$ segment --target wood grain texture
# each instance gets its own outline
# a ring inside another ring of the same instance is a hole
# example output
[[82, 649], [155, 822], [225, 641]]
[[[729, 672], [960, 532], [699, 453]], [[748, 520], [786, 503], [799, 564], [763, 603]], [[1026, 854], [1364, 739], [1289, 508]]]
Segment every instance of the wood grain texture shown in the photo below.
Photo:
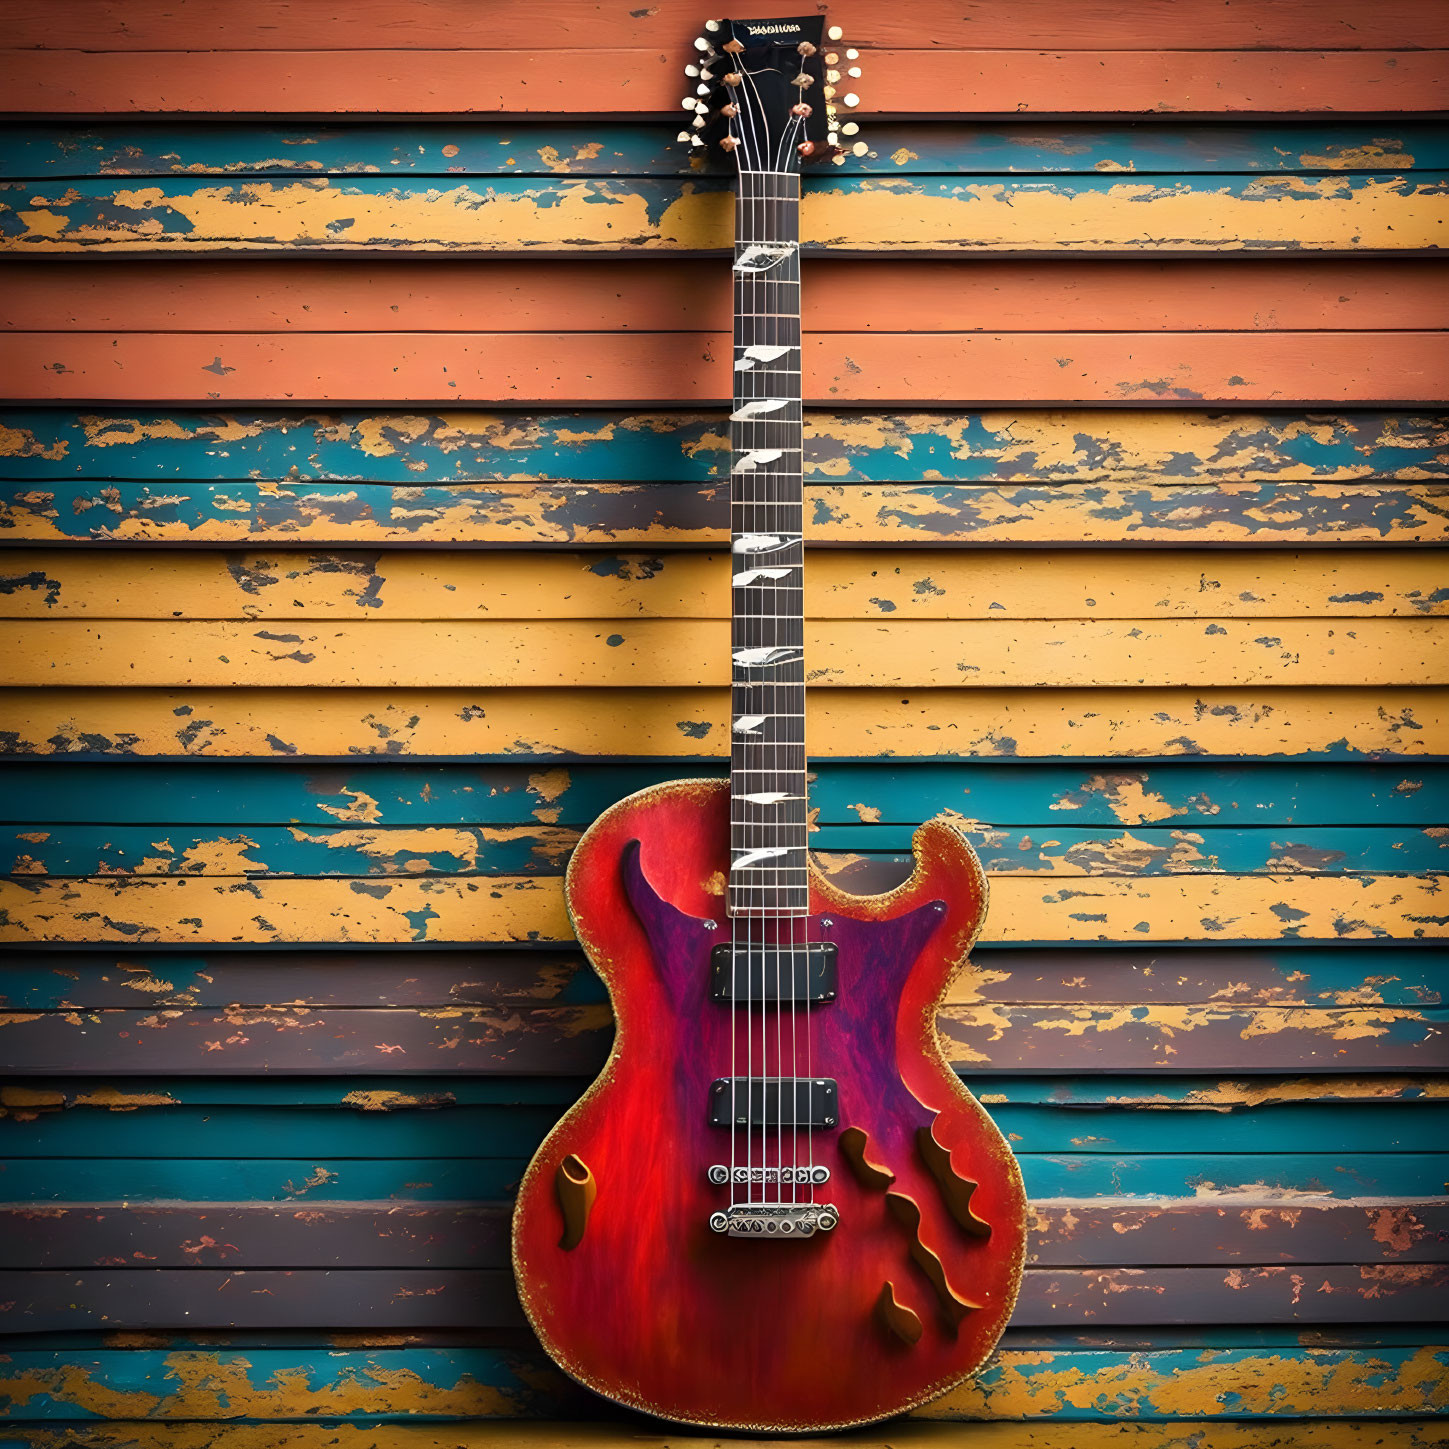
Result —
[[[11, 686], [103, 687], [119, 679], [144, 687], [440, 687], [689, 688], [727, 685], [729, 634], [725, 620], [610, 620], [292, 623], [273, 628], [235, 621], [0, 621], [0, 647], [8, 656], [7, 681]], [[819, 688], [1074, 687], [1411, 686], [1433, 675], [1449, 637], [1449, 623], [1431, 620], [1225, 620], [811, 621], [804, 632], [812, 685]]]
[[[272, 551], [264, 553], [33, 550], [0, 563], [0, 619], [118, 619], [387, 620], [645, 618], [696, 619], [729, 617], [728, 560], [724, 553], [631, 554], [543, 552], [478, 556], [436, 551]], [[969, 554], [939, 550], [813, 550], [804, 573], [806, 616], [813, 619], [866, 619], [1299, 618], [1438, 617], [1449, 613], [1449, 589], [1438, 554], [1359, 549], [1340, 553], [1187, 551], [1080, 554], [1063, 551]]]
[[[312, 695], [293, 690], [50, 690], [0, 689], [0, 752], [15, 758], [56, 756], [99, 760], [252, 759], [541, 758], [650, 755], [675, 761], [722, 756], [726, 749], [727, 692], [612, 688], [561, 696], [552, 690], [334, 690]], [[905, 697], [894, 691], [820, 691], [806, 703], [813, 757], [935, 758], [969, 753], [995, 759], [1256, 757], [1345, 760], [1416, 759], [1449, 754], [1449, 690], [1418, 686], [1406, 689], [1123, 690], [1107, 706], [1098, 690], [932, 690]]]
[[[592, 411], [581, 413], [438, 410], [90, 410], [56, 408], [0, 411], [0, 479], [42, 483], [231, 481], [342, 482], [409, 486], [531, 482], [712, 483], [727, 478], [726, 418], [722, 409], [687, 412]], [[1281, 493], [1300, 483], [1449, 483], [1449, 420], [1439, 411], [1342, 410], [1319, 413], [1124, 409], [966, 411], [810, 412], [804, 445], [807, 479], [821, 484], [878, 483], [1112, 484], [1157, 487], [1274, 483]]]
[[[246, 1270], [306, 1266], [336, 1268], [505, 1267], [509, 1204], [334, 1203], [305, 1205], [250, 1204], [0, 1206], [0, 1268], [76, 1270], [117, 1266], [140, 1253], [157, 1268], [228, 1267]], [[1189, 1266], [1209, 1256], [1216, 1262], [1317, 1264], [1432, 1261], [1441, 1256], [1449, 1229], [1449, 1211], [1441, 1201], [1388, 1200], [1317, 1204], [1269, 1198], [1253, 1203], [1172, 1201], [1150, 1205], [1042, 1199], [1033, 1204], [1027, 1262], [1033, 1266]]]
[[[224, 334], [68, 332], [10, 333], [0, 363], [0, 389], [15, 401], [173, 402], [198, 397], [229, 404], [326, 403], [649, 403], [720, 404], [730, 393], [728, 333], [385, 333]], [[1433, 404], [1449, 394], [1449, 351], [1442, 333], [1429, 331], [1274, 333], [848, 333], [807, 337], [802, 350], [806, 403], [1002, 405], [1084, 403]]]
[[[52, 880], [21, 877], [0, 882], [0, 941], [16, 944], [319, 943], [366, 944], [568, 941], [572, 938], [557, 877], [263, 880], [179, 877]], [[1404, 940], [1441, 939], [1447, 934], [1441, 885], [1434, 877], [1366, 875], [1347, 876], [1099, 878], [1054, 889], [1028, 877], [1001, 877], [993, 885], [995, 909], [981, 939], [986, 942], [1097, 942], [1128, 939], [1149, 941]]]
[[[439, 545], [529, 548], [718, 547], [728, 536], [728, 485], [622, 484], [383, 485], [367, 483], [174, 483], [0, 484], [0, 528], [14, 544], [62, 544], [374, 547]], [[1176, 547], [1235, 546], [1441, 545], [1449, 540], [1449, 491], [1442, 484], [1222, 483], [991, 486], [982, 484], [861, 485], [812, 482], [805, 484], [806, 542], [866, 546]]]
[[[36, 1333], [92, 1329], [247, 1328], [275, 1326], [279, 1320], [300, 1328], [351, 1327], [361, 1320], [396, 1330], [519, 1326], [521, 1318], [509, 1273], [493, 1270], [456, 1269], [356, 1271], [121, 1270], [68, 1272], [0, 1272], [0, 1290], [13, 1305], [13, 1321]], [[1028, 1269], [1012, 1324], [1016, 1327], [1053, 1326], [1085, 1319], [1097, 1324], [1241, 1323], [1245, 1313], [1265, 1323], [1365, 1322], [1383, 1318], [1387, 1309], [1398, 1322], [1434, 1322], [1449, 1273], [1439, 1265], [1318, 1266], [1306, 1280], [1291, 1267], [1116, 1269], [1100, 1270]]]
[[[668, 1449], [678, 1442], [677, 1435], [574, 1422], [525, 1424], [466, 1421], [441, 1428], [422, 1424], [166, 1424], [141, 1420], [27, 1429], [27, 1449], [554, 1449], [562, 1438], [585, 1449]], [[1286, 1431], [1280, 1424], [1240, 1423], [1191, 1418], [1170, 1423], [1025, 1424], [1006, 1422], [974, 1426], [971, 1437], [985, 1449], [1290, 1449], [1349, 1449], [1369, 1442], [1377, 1449], [1439, 1449], [1443, 1419], [1433, 1418], [1316, 1418], [1294, 1421]], [[866, 1433], [858, 1439], [864, 1449], [940, 1449], [960, 1441], [958, 1424], [908, 1420], [892, 1426], [888, 1435]], [[827, 1449], [836, 1439], [801, 1438], [800, 1449]]]
[[[1242, 49], [1386, 49], [1449, 46], [1449, 25], [1433, 0], [1387, 0], [1367, 13], [1353, 0], [1232, 0], [1136, 0], [1130, 7], [1110, 0], [1022, 0], [1006, 12], [975, 0], [914, 0], [909, 14], [882, 11], [867, 0], [833, 0], [830, 19], [845, 28], [847, 44], [1021, 49], [1041, 45], [1063, 50]], [[587, 0], [535, 0], [525, 11], [503, 6], [485, 16], [442, 0], [419, 0], [401, 14], [386, 0], [360, 0], [344, 14], [291, 0], [255, 0], [243, 12], [194, 0], [133, 0], [124, 7], [124, 25], [113, 0], [70, 0], [64, 33], [57, 34], [53, 14], [41, 0], [8, 0], [3, 10], [11, 45], [27, 49], [81, 48], [104, 51], [185, 49], [284, 50], [300, 45], [309, 48], [492, 50], [498, 48], [570, 49], [600, 44], [599, 11]], [[615, 44], [681, 50], [699, 33], [699, 11], [693, 0], [658, 0], [646, 9], [610, 15], [608, 34]]]
[[[491, 50], [485, 69], [470, 52], [448, 48], [425, 50], [9, 50], [0, 52], [0, 82], [15, 113], [56, 115], [175, 114], [553, 114], [567, 111], [634, 115], [676, 109], [682, 82], [661, 52], [599, 46], [596, 38], [587, 49]], [[1084, 50], [880, 49], [870, 53], [870, 84], [862, 87], [862, 113], [1105, 115], [1132, 114], [1180, 115], [1354, 113], [1410, 114], [1445, 110], [1449, 89], [1438, 53], [1412, 50]], [[679, 66], [691, 52], [681, 43], [674, 52]]]
[[[117, 176], [365, 175], [668, 176], [717, 179], [730, 170], [722, 155], [703, 156], [676, 143], [678, 124], [671, 116], [644, 123], [541, 119], [514, 124], [474, 119], [350, 121], [344, 125], [239, 121], [222, 126], [171, 120], [81, 124], [54, 119], [44, 127], [15, 127], [0, 133], [0, 179]], [[1338, 121], [1319, 116], [1308, 120], [1194, 123], [1161, 119], [1149, 128], [1115, 121], [973, 124], [950, 118], [934, 121], [875, 121], [862, 133], [868, 149], [858, 157], [852, 150], [830, 175], [1029, 175], [1120, 173], [1180, 175], [1213, 174], [1436, 171], [1449, 167], [1449, 141], [1441, 123], [1401, 118]]]
[[[715, 180], [499, 177], [482, 180], [350, 176], [341, 178], [206, 180], [148, 179], [0, 182], [0, 256], [303, 253], [327, 255], [388, 253], [661, 255], [727, 249], [733, 236], [731, 195]], [[801, 240], [808, 252], [1142, 254], [1426, 252], [1444, 248], [1449, 204], [1441, 172], [1183, 177], [844, 177], [823, 179], [802, 197]], [[1107, 83], [1093, 65], [1093, 87]], [[131, 58], [114, 57], [129, 72]], [[627, 94], [611, 81], [611, 95]]]
[[[655, 258], [646, 270], [588, 258], [540, 263], [499, 257], [484, 268], [459, 268], [446, 258], [398, 257], [383, 269], [283, 256], [192, 262], [182, 269], [161, 260], [108, 260], [105, 269], [63, 269], [25, 260], [7, 261], [0, 298], [0, 330], [26, 332], [211, 333], [722, 332], [730, 326], [731, 292], [714, 259]], [[1058, 260], [1052, 267], [991, 256], [941, 260], [891, 256], [869, 259], [808, 259], [802, 267], [802, 326], [812, 336], [875, 332], [1415, 331], [1449, 327], [1449, 270], [1437, 261], [1403, 258], [1386, 268], [1380, 260], [1302, 256], [1285, 266], [1280, 258]]]

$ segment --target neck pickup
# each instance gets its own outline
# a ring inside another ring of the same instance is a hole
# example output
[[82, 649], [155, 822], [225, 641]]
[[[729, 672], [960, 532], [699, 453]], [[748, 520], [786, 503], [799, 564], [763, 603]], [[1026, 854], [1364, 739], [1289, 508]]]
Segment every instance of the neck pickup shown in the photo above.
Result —
[[752, 1007], [763, 1007], [780, 1003], [830, 1002], [837, 996], [837, 947], [832, 941], [793, 944], [745, 944], [723, 943], [711, 950], [711, 994], [714, 1001]]

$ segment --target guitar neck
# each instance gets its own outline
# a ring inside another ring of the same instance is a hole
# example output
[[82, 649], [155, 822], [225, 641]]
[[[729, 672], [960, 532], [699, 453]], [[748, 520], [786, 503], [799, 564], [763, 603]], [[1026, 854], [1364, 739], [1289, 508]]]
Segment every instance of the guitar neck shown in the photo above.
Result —
[[804, 734], [802, 425], [798, 174], [743, 170], [738, 191], [734, 278], [734, 405], [731, 417], [732, 652], [730, 913], [781, 918], [808, 912], [806, 765]]

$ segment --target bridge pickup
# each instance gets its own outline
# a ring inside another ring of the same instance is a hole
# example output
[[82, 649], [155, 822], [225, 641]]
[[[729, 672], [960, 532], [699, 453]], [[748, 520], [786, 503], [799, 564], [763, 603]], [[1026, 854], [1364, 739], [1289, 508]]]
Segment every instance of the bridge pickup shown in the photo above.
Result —
[[711, 1125], [721, 1127], [741, 1126], [787, 1128], [806, 1127], [833, 1128], [838, 1122], [838, 1085], [834, 1079], [756, 1079], [717, 1079], [711, 1086], [709, 1097], [709, 1120]]
[[831, 942], [815, 942], [792, 945], [726, 943], [714, 947], [711, 952], [711, 997], [716, 1001], [763, 1006], [786, 1002], [829, 1002], [837, 996], [837, 946]]

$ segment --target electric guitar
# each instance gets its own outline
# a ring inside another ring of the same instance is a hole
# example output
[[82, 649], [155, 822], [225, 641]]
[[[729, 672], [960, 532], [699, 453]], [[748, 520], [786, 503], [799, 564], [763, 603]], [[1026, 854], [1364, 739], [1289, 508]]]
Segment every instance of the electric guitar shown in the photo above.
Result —
[[943, 816], [916, 831], [913, 875], [888, 894], [857, 898], [829, 883], [809, 858], [805, 718], [799, 204], [801, 161], [839, 158], [858, 128], [835, 115], [835, 91], [848, 111], [854, 56], [813, 16], [710, 23], [688, 70], [698, 93], [685, 98], [691, 154], [717, 142], [738, 165], [731, 457], [732, 682], [730, 779], [682, 781], [644, 789], [608, 809], [581, 838], [566, 873], [566, 896], [578, 939], [608, 987], [617, 1019], [617, 1039], [603, 1073], [545, 1140], [521, 1182], [514, 1221], [513, 1258], [521, 1303], [544, 1348], [571, 1377], [616, 1402], [680, 1423], [760, 1431], [811, 1431], [868, 1423], [924, 1403], [976, 1371], [996, 1344], [1014, 1304], [1024, 1255], [1025, 1199], [1017, 1165], [1001, 1133], [947, 1065], [936, 1040], [935, 1011], [983, 922], [987, 883], [970, 845]]

